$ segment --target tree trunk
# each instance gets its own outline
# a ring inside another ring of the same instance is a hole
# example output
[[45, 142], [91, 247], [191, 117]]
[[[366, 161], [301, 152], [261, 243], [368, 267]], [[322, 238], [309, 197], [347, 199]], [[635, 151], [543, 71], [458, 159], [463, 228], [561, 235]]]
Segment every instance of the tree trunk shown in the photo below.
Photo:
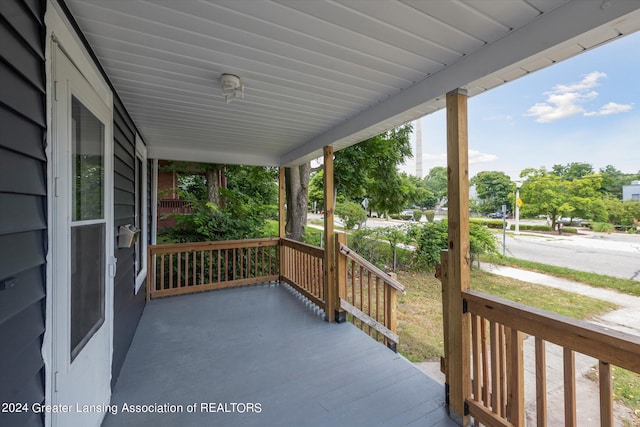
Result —
[[222, 165], [215, 164], [211, 164], [206, 168], [205, 173], [206, 182], [207, 188], [207, 201], [219, 207], [221, 206], [220, 194], [219, 179], [219, 171], [222, 167]]
[[310, 163], [308, 162], [299, 166], [285, 169], [286, 195], [286, 201], [287, 205], [286, 214], [286, 225], [285, 229], [287, 237], [301, 242], [307, 220], [308, 189], [310, 174]]

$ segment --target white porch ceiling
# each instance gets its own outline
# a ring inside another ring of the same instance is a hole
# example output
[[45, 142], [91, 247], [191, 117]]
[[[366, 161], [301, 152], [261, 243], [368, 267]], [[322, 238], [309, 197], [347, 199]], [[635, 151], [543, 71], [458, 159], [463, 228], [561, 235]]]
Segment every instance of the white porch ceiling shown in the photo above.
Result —
[[[443, 108], [445, 92], [464, 87], [472, 96], [640, 29], [640, 0], [294, 0], [110, 0], [65, 0], [145, 140], [151, 158], [263, 165], [292, 165], [320, 156], [323, 145], [340, 149], [396, 126]], [[224, 73], [239, 75], [245, 86], [244, 98], [225, 103], [219, 77]]]

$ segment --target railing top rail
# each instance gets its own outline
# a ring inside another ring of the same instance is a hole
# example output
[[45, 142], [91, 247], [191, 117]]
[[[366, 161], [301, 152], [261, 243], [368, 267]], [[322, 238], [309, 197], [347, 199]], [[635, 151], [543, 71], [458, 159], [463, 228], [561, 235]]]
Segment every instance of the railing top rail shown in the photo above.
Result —
[[480, 316], [545, 340], [629, 370], [640, 373], [640, 337], [607, 328], [602, 326], [556, 314], [472, 290], [463, 291], [463, 298], [466, 303], [467, 311]]
[[318, 257], [324, 257], [324, 249], [305, 243], [290, 239], [286, 238], [281, 239], [281, 244], [288, 247], [299, 250], [313, 256]]
[[222, 249], [228, 249], [246, 247], [271, 246], [277, 246], [279, 242], [280, 238], [260, 238], [256, 239], [234, 240], [186, 243], [151, 245], [150, 244], [149, 249], [152, 253], [165, 253], [179, 251], [183, 252], [191, 250]]
[[405, 292], [405, 286], [371, 263], [359, 255], [344, 244], [340, 243], [340, 252], [349, 258], [363, 266], [365, 268], [383, 279], [385, 283], [389, 284], [392, 287], [404, 294]]

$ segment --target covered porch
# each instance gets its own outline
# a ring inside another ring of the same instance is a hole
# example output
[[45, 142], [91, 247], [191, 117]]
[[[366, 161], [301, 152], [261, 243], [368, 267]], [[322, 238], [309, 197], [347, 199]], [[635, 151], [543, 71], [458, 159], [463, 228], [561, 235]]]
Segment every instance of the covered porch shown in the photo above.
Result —
[[[324, 321], [322, 312], [289, 285], [274, 281], [254, 285], [154, 300], [147, 304], [110, 403], [117, 406], [118, 414], [106, 416], [103, 426], [149, 425], [170, 426], [232, 425], [237, 426], [291, 425], [319, 426], [336, 425], [363, 426], [452, 426], [457, 424], [446, 415], [444, 387], [430, 378], [402, 356], [379, 344], [350, 323], [338, 324]], [[129, 405], [170, 404], [169, 413], [129, 413], [121, 411], [125, 403]], [[195, 405], [193, 413], [188, 405]]]
[[[166, 403], [184, 406], [172, 413], [122, 414], [107, 417], [105, 425], [165, 424], [328, 425], [335, 422], [350, 425], [468, 425], [472, 420], [485, 425], [524, 425], [522, 336], [526, 333], [539, 337], [537, 367], [545, 371], [544, 342], [565, 343], [565, 425], [576, 425], [574, 352], [592, 353], [601, 362], [601, 425], [612, 425], [611, 364], [638, 371], [639, 341], [475, 293], [470, 289], [467, 100], [472, 96], [640, 29], [639, 2], [584, 1], [444, 2], [262, 2], [249, 5], [242, 2], [123, 2], [107, 6], [92, 2], [68, 0], [68, 7], [92, 48], [137, 125], [152, 160], [165, 159], [280, 167], [280, 219], [284, 218], [284, 171], [324, 155], [325, 202], [324, 252], [286, 240], [282, 221], [278, 238], [270, 242], [213, 243], [191, 248], [151, 249], [148, 261], [148, 296], [174, 296], [165, 300], [149, 299], [113, 395], [114, 405]], [[443, 258], [446, 392], [389, 349], [397, 340], [395, 328], [395, 294], [402, 286], [357, 258], [333, 233], [333, 152], [442, 108], [447, 108], [449, 229], [448, 252]], [[211, 413], [202, 410], [202, 403], [259, 403], [261, 413]], [[538, 425], [546, 425], [544, 375], [540, 374]], [[373, 339], [342, 321], [352, 319]], [[309, 301], [300, 305], [289, 286]]]

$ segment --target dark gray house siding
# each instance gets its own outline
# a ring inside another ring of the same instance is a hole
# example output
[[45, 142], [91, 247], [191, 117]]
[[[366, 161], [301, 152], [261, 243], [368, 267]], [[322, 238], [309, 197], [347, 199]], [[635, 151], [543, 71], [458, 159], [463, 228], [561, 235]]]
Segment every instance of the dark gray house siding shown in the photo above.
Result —
[[[115, 385], [127, 352], [129, 348], [145, 303], [144, 287], [135, 296], [135, 248], [118, 248], [116, 243], [115, 255], [117, 259], [117, 272], [114, 283], [114, 348], [112, 370], [112, 387]], [[114, 101], [114, 224], [116, 234], [120, 225], [135, 224], [135, 170], [136, 160], [135, 139], [136, 129], [119, 99], [115, 96]]]
[[135, 255], [134, 248], [117, 248], [117, 234], [119, 225], [135, 224], [135, 140], [136, 128], [109, 79], [99, 63], [92, 49], [74, 18], [63, 1], [59, 1], [62, 8], [106, 81], [114, 94], [114, 109], [113, 113], [114, 121], [113, 131], [114, 139], [114, 209], [115, 251], [114, 255], [117, 259], [117, 272], [114, 281], [114, 320], [113, 337], [114, 343], [111, 387], [115, 385], [123, 363], [139, 321], [145, 302], [145, 295], [142, 290], [135, 296]]
[[[44, 20], [45, 4], [44, 0], [1, 0], [0, 5], [0, 207], [0, 311], [0, 402], [26, 402], [30, 404], [44, 401], [44, 365], [41, 352], [45, 323], [45, 303], [46, 281], [45, 259], [47, 251], [47, 198], [45, 141], [46, 135], [46, 119], [45, 36]], [[35, 426], [44, 424], [42, 416], [31, 412], [10, 414], [0, 412], [0, 426]]]

